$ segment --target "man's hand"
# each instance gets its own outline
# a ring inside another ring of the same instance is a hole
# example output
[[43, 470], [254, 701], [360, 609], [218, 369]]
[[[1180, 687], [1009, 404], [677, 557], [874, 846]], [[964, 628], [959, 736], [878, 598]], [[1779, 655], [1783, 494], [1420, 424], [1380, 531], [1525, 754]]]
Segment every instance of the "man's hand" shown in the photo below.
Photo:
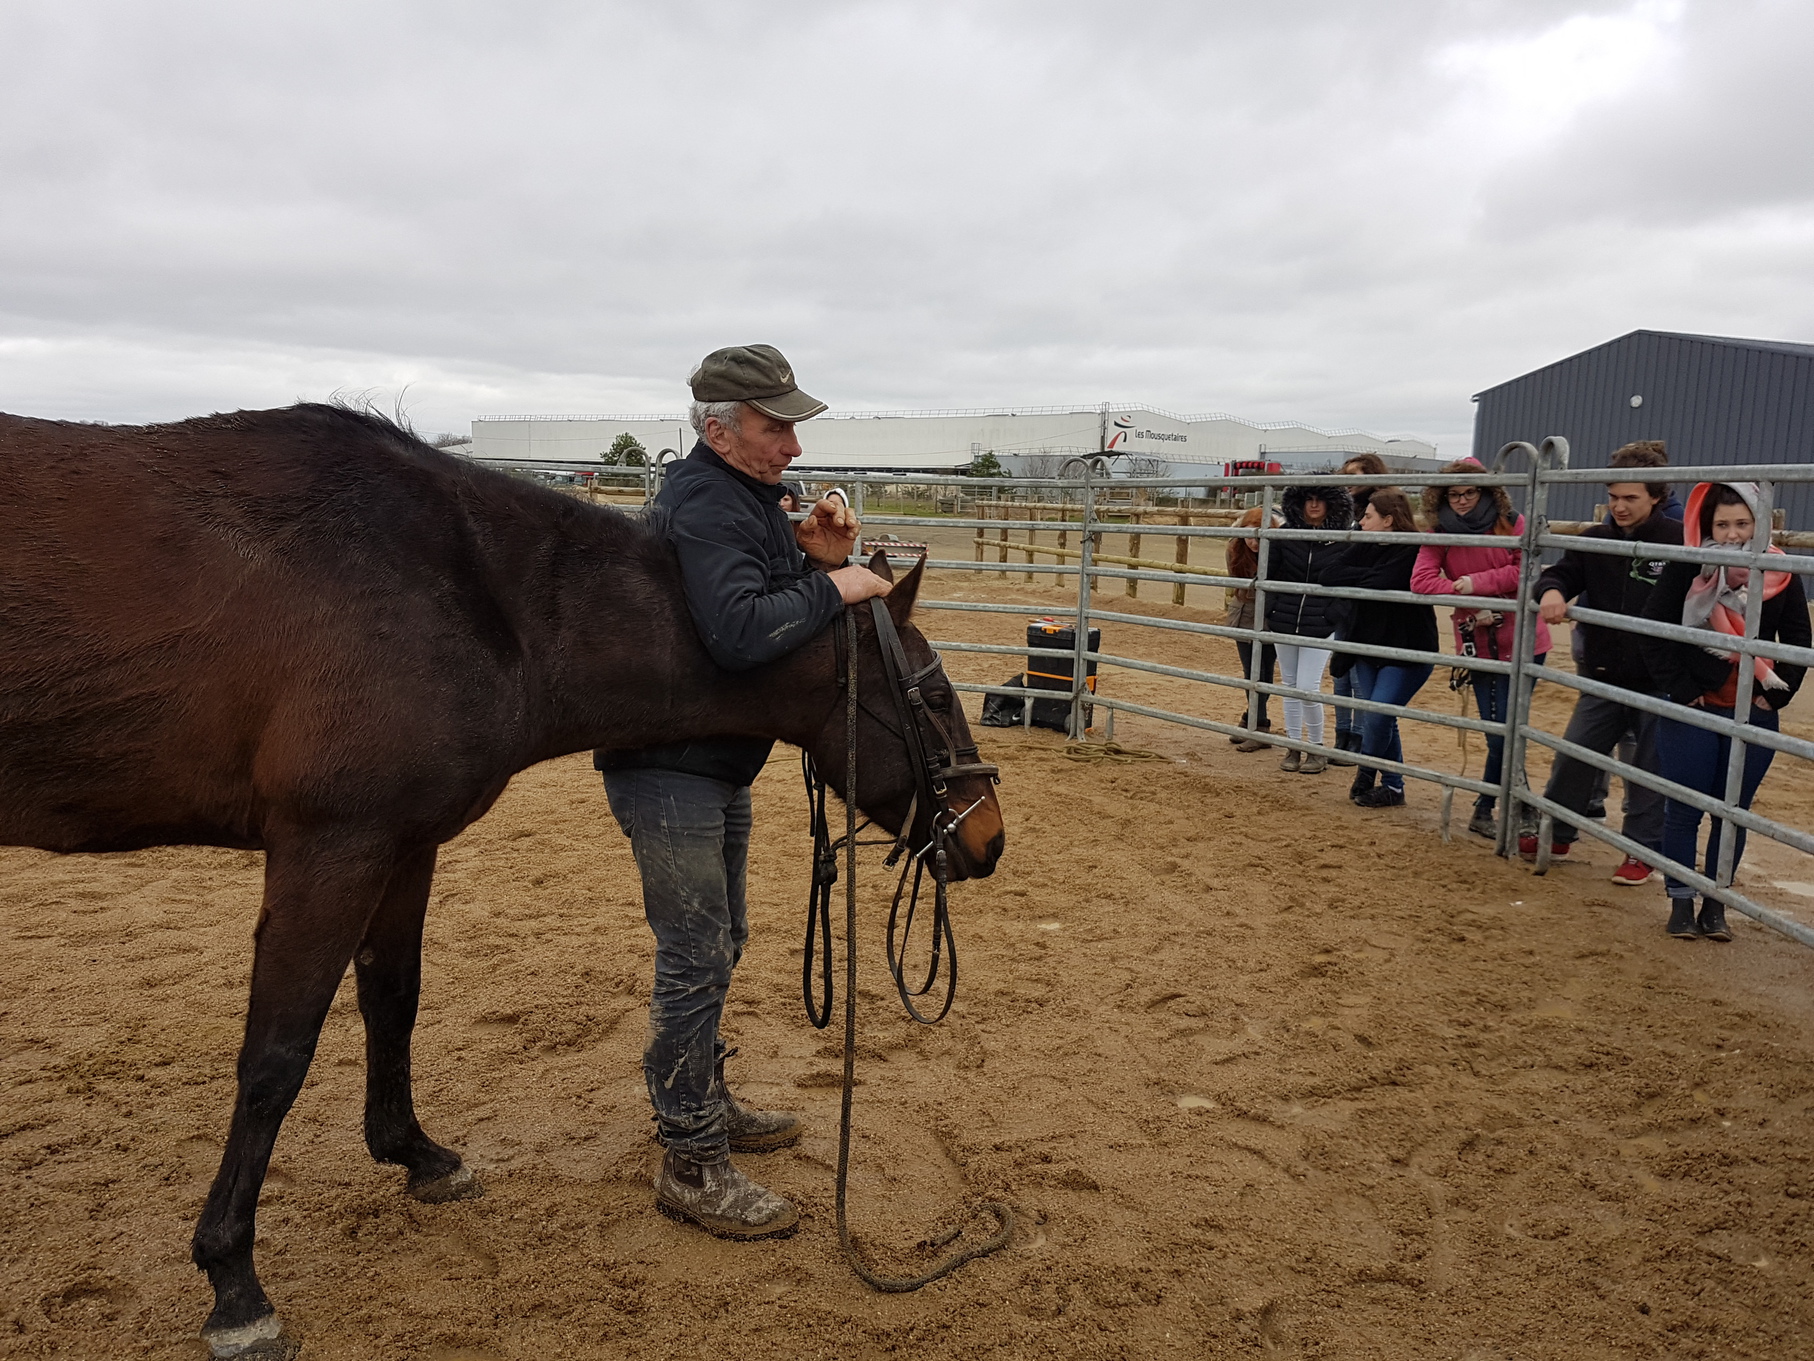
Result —
[[874, 574], [866, 566], [852, 565], [839, 568], [828, 573], [830, 579], [837, 587], [844, 605], [854, 605], [874, 597], [888, 595], [892, 588], [892, 583]]
[[812, 506], [806, 518], [795, 525], [796, 541], [808, 559], [819, 566], [840, 569], [847, 561], [854, 547], [860, 528], [860, 521], [854, 510], [838, 501], [823, 497]]
[[1560, 591], [1553, 588], [1544, 592], [1540, 602], [1540, 615], [1544, 622], [1553, 625], [1562, 623], [1566, 616], [1567, 602]]

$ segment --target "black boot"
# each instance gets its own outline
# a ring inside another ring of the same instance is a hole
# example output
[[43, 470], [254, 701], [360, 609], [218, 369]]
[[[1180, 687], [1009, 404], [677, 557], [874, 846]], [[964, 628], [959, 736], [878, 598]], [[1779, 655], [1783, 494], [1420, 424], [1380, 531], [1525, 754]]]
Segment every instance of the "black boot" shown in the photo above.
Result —
[[[1715, 899], [1705, 898], [1695, 927], [1702, 938], [1723, 943], [1732, 941], [1733, 936], [1725, 918], [1725, 906]], [[1692, 900], [1679, 900], [1687, 903]]]
[[1374, 787], [1378, 772], [1374, 767], [1359, 767], [1348, 792], [1351, 801], [1359, 801], [1361, 797]]
[[1671, 936], [1679, 939], [1692, 940], [1698, 939], [1700, 935], [1696, 925], [1693, 898], [1670, 898], [1671, 914], [1666, 932]]
[[1498, 834], [1494, 815], [1497, 800], [1489, 797], [1480, 797], [1474, 806], [1473, 813], [1468, 824], [1468, 831], [1489, 839], [1495, 839]]
[[[1336, 736], [1335, 752], [1359, 751], [1360, 747], [1358, 734], [1351, 731], [1337, 731]], [[1339, 755], [1331, 755], [1328, 759], [1329, 765], [1348, 767], [1355, 766], [1354, 762], [1344, 759]]]

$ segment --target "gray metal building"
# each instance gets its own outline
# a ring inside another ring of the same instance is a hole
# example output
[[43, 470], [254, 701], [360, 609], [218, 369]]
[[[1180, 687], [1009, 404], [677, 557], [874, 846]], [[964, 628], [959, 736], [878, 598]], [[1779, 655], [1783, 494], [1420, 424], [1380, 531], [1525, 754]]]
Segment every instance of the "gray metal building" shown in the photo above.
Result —
[[[1614, 449], [1637, 439], [1665, 440], [1672, 465], [1814, 462], [1814, 345], [1638, 330], [1477, 393], [1473, 454], [1487, 464], [1506, 442], [1562, 435], [1570, 441], [1573, 468], [1605, 467]], [[1776, 496], [1790, 528], [1814, 528], [1814, 486], [1783, 485]], [[1600, 496], [1597, 486], [1558, 487], [1551, 498], [1551, 518], [1584, 519]]]

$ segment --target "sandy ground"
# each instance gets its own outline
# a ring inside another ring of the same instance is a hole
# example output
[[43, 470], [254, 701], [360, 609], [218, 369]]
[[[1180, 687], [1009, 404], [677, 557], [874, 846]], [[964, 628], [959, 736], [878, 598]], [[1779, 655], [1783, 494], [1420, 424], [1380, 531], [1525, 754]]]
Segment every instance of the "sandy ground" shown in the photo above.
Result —
[[[1433, 788], [1413, 785], [1409, 807], [1367, 814], [1345, 801], [1346, 775], [1283, 776], [1272, 754], [1239, 755], [1221, 738], [1134, 720], [1116, 738], [1166, 758], [1133, 766], [1074, 763], [1055, 734], [981, 730], [986, 753], [1002, 764], [1009, 851], [997, 876], [956, 890], [964, 985], [952, 1019], [926, 1030], [902, 1018], [879, 968], [883, 878], [867, 868], [854, 1223], [877, 1264], [896, 1269], [925, 1260], [912, 1245], [992, 1196], [1018, 1209], [1012, 1247], [915, 1296], [878, 1297], [849, 1275], [832, 1230], [837, 1045], [804, 1023], [797, 981], [807, 846], [796, 764], [781, 754], [758, 784], [751, 943], [728, 1009], [745, 1096], [805, 1111], [813, 1129], [799, 1148], [746, 1161], [806, 1212], [793, 1240], [724, 1245], [654, 1214], [647, 1183], [655, 1161], [638, 1067], [651, 956], [629, 856], [584, 756], [526, 771], [491, 814], [445, 850], [430, 915], [417, 1096], [430, 1131], [463, 1150], [489, 1187], [482, 1200], [420, 1207], [363, 1151], [361, 1039], [349, 982], [329, 1019], [311, 1078], [280, 1139], [260, 1218], [259, 1261], [266, 1286], [313, 1358], [1096, 1357], [1814, 1357], [1813, 953], [1745, 921], [1727, 948], [1664, 938], [1660, 889], [1613, 890], [1604, 846], [1540, 880], [1474, 838], [1439, 840]], [[92, 858], [0, 850], [0, 1357], [195, 1357], [209, 1295], [186, 1246], [224, 1136], [261, 866], [255, 854], [181, 849]], [[1124, 672], [1104, 677], [1112, 692], [1226, 717], [1239, 701]], [[1132, 655], [1206, 661], [1228, 647], [1118, 626], [1108, 641]], [[1759, 804], [1808, 827], [1805, 774], [1778, 767]], [[1016, 621], [944, 614], [929, 621], [935, 637], [1013, 641]], [[939, 581], [929, 594], [1063, 602], [1057, 588]], [[1758, 893], [1814, 876], [1797, 856], [1767, 874], [1761, 851], [1746, 872]], [[1479, 769], [1448, 732], [1416, 731], [1412, 751]], [[953, 656], [955, 674], [999, 680], [1013, 662]], [[1539, 712], [1560, 725], [1567, 697], [1541, 696]]]

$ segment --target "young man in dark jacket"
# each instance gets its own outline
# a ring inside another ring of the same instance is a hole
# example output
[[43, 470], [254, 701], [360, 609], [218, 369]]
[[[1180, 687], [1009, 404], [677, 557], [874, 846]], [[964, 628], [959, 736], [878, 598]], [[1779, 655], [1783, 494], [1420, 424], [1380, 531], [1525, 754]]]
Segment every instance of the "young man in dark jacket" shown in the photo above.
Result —
[[[783, 1147], [797, 1140], [802, 1126], [795, 1115], [746, 1109], [724, 1087], [723, 1065], [728, 1053], [718, 1034], [725, 995], [748, 934], [745, 894], [752, 785], [773, 744], [759, 738], [720, 738], [639, 750], [596, 752], [613, 813], [631, 841], [657, 951], [643, 1069], [666, 1155], [655, 1185], [658, 1209], [727, 1238], [782, 1237], [798, 1223], [795, 1207], [739, 1172], [728, 1155]], [[781, 510], [782, 474], [801, 450], [793, 426], [826, 408], [799, 390], [786, 360], [771, 346], [722, 349], [707, 357], [692, 377], [692, 423], [702, 438], [685, 461], [670, 468], [655, 499], [679, 562], [689, 613], [710, 656], [725, 671], [742, 671], [779, 658], [811, 640], [849, 604], [887, 593], [889, 584], [860, 566], [845, 566], [859, 526], [849, 507], [821, 500], [798, 526]]]
[[[1660, 560], [1570, 550], [1541, 576], [1536, 586], [1542, 617], [1552, 625], [1563, 621], [1569, 601], [1579, 598], [1605, 613], [1639, 617], [1666, 563]], [[1633, 764], [1646, 774], [1658, 771], [1655, 715], [1615, 700], [1581, 694], [1564, 735], [1567, 740], [1598, 754], [1610, 754], [1628, 731], [1637, 733]], [[1608, 484], [1608, 518], [1586, 531], [1582, 537], [1670, 545], [1682, 544], [1682, 522], [1665, 516], [1669, 485], [1623, 480]], [[1577, 667], [1582, 676], [1647, 695], [1657, 690], [1635, 635], [1610, 627], [1576, 622], [1583, 639]], [[1595, 796], [1598, 768], [1557, 752], [1544, 796], [1582, 817]], [[1625, 836], [1652, 850], [1661, 850], [1664, 795], [1635, 782], [1627, 782], [1627, 804], [1622, 827]], [[1614, 454], [1610, 467], [1635, 471], [1660, 465], [1660, 453], [1629, 445]], [[1651, 878], [1651, 865], [1629, 854], [1613, 874], [1614, 885], [1637, 887]], [[1579, 834], [1577, 825], [1556, 821], [1551, 854], [1566, 855]], [[1539, 845], [1535, 831], [1519, 836], [1521, 854], [1534, 859]]]

